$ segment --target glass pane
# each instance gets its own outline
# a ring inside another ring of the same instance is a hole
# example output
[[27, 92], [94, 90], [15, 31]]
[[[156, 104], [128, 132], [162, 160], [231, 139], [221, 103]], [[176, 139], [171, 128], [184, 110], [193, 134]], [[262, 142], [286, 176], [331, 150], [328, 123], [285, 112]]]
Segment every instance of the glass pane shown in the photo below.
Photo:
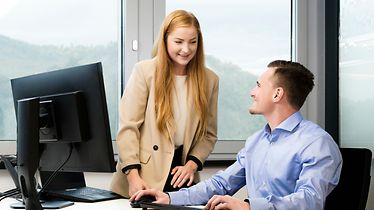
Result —
[[52, 1], [44, 0], [30, 0], [26, 1], [12, 0], [1, 1], [0, 14], [0, 106], [0, 140], [11, 140], [16, 138], [16, 122], [11, 90], [10, 79], [17, 77], [68, 67], [102, 61], [103, 67], [106, 93], [112, 133], [113, 138], [117, 130], [118, 78], [119, 65], [118, 58], [118, 35], [119, 25], [118, 2], [114, 0], [105, 1], [93, 0], [56, 0]]
[[252, 102], [249, 93], [251, 89], [255, 86], [255, 82], [270, 61], [277, 59], [290, 59], [291, 55], [290, 47], [291, 43], [290, 37], [291, 17], [291, 0], [266, 0], [262, 1], [250, 0], [233, 0], [229, 1], [225, 0], [190, 0], [182, 1], [166, 0], [166, 15], [176, 9], [184, 9], [193, 12], [200, 22], [204, 40], [204, 45], [207, 65], [219, 75], [220, 79], [218, 122], [218, 136], [220, 140], [244, 140], [250, 135], [264, 126], [265, 121], [262, 116], [254, 116], [249, 114], [248, 109]]
[[372, 8], [374, 8], [374, 1], [356, 0], [342, 0], [340, 3], [340, 53], [339, 74], [340, 116], [340, 125], [341, 147], [367, 147], [374, 151], [374, 144], [372, 138], [374, 135], [374, 130], [372, 125], [374, 97], [374, 71], [373, 67], [374, 63], [374, 14]]

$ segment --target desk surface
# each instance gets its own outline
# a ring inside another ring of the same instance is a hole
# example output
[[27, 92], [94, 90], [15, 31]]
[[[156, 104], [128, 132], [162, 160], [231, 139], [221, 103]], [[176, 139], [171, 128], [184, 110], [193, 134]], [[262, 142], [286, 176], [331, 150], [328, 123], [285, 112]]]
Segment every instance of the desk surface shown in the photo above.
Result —
[[[114, 199], [116, 200], [112, 200], [99, 202], [92, 203], [74, 202], [74, 204], [70, 206], [62, 208], [61, 210], [132, 210], [143, 209], [141, 208], [132, 208], [128, 199]], [[0, 201], [0, 210], [16, 210], [12, 208], [11, 209], [10, 205], [19, 201], [13, 198], [7, 198], [5, 199]], [[203, 209], [203, 206], [190, 206], [196, 208]]]
[[[142, 209], [140, 208], [132, 208], [129, 203], [128, 199], [115, 199], [117, 200], [104, 201], [100, 202], [90, 203], [75, 202], [74, 205], [69, 206], [64, 208], [61, 209], [63, 210], [79, 210], [77, 209], [84, 210], [113, 210], [130, 210]], [[12, 198], [7, 198], [1, 201], [0, 202], [0, 209], [3, 210], [15, 210], [10, 207], [10, 205], [18, 201]]]

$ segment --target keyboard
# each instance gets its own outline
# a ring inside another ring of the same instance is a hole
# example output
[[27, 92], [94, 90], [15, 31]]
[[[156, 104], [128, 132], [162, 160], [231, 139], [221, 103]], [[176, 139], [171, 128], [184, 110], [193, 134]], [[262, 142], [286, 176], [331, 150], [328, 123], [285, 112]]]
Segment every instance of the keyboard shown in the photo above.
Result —
[[140, 204], [140, 208], [145, 209], [150, 208], [154, 209], [167, 210], [199, 210], [204, 209], [204, 206], [198, 206], [200, 207], [194, 206], [182, 206], [170, 204], [164, 204], [148, 202], [141, 202]]
[[84, 202], [95, 202], [109, 200], [117, 199], [122, 198], [121, 196], [113, 192], [106, 190], [96, 188], [88, 187], [81, 187], [79, 188], [68, 189], [60, 190], [49, 190], [45, 192], [47, 196], [55, 197], [60, 198], [71, 201]]

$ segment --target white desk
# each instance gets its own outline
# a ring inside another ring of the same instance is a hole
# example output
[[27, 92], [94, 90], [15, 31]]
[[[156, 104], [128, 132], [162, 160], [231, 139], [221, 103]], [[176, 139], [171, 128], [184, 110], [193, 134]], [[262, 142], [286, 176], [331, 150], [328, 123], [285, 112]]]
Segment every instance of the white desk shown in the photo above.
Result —
[[[129, 203], [127, 199], [118, 199], [114, 200], [100, 202], [90, 203], [75, 202], [74, 205], [63, 208], [60, 210], [113, 210], [142, 209], [140, 208], [132, 208]], [[88, 176], [85, 175], [88, 186], [93, 187], [97, 187], [103, 189], [109, 189], [110, 182], [112, 175], [111, 173], [88, 173], [87, 172]], [[13, 182], [9, 174], [6, 170], [0, 170], [0, 192], [5, 192], [3, 191], [9, 190], [15, 187]], [[15, 210], [10, 208], [10, 204], [17, 202], [15, 199], [9, 198], [0, 201], [0, 210]]]
[[[117, 200], [104, 201], [100, 202], [90, 203], [75, 202], [74, 205], [69, 206], [61, 209], [62, 210], [128, 210], [132, 209], [130, 210], [142, 209], [140, 208], [132, 208], [129, 203], [127, 199], [115, 199]], [[18, 201], [12, 198], [7, 198], [1, 201], [0, 202], [0, 209], [3, 210], [15, 210], [10, 207], [10, 205]]]
[[[105, 201], [92, 203], [74, 202], [74, 204], [70, 206], [62, 208], [61, 210], [138, 210], [143, 208], [132, 208], [129, 203], [128, 199], [117, 199], [115, 200]], [[12, 208], [11, 209], [10, 205], [18, 201], [12, 198], [7, 198], [1, 201], [0, 202], [0, 210], [16, 210]], [[190, 206], [196, 208], [203, 209], [204, 206]]]

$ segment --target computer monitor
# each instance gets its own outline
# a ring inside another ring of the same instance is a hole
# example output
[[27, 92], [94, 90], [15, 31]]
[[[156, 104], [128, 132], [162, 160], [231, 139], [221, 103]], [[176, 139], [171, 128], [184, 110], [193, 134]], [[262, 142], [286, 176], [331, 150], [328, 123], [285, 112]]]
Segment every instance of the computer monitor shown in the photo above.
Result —
[[25, 182], [24, 178], [28, 179], [24, 185], [29, 187], [25, 191], [34, 184], [31, 179], [38, 165], [41, 172], [53, 172], [67, 159], [71, 148], [71, 156], [60, 170], [62, 174], [72, 172], [71, 174], [85, 172], [115, 172], [115, 166], [105, 93], [101, 62], [85, 65], [79, 66], [32, 75], [11, 80], [14, 102], [17, 118], [17, 142], [18, 168], [19, 174], [24, 174], [23, 178], [19, 176], [20, 182]]

